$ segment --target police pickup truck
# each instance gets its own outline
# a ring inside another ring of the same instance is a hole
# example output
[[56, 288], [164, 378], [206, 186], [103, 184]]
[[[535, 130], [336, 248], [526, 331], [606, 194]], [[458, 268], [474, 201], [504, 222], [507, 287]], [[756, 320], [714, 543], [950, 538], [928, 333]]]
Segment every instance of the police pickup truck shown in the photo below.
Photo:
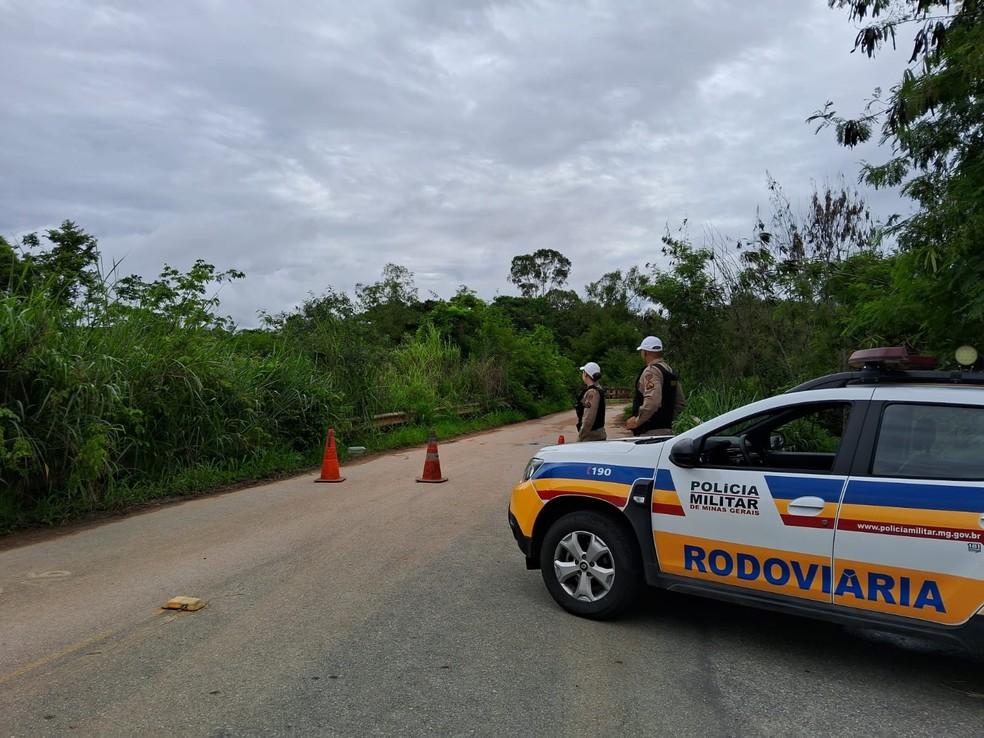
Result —
[[967, 371], [937, 371], [933, 360], [892, 348], [855, 352], [850, 363], [856, 370], [817, 378], [780, 395], [736, 409], [674, 437], [642, 438], [546, 447], [531, 460], [510, 499], [509, 524], [530, 569], [540, 569], [548, 592], [569, 613], [596, 619], [613, 618], [631, 604], [643, 584], [851, 624], [873, 625], [881, 629], [954, 637], [979, 652], [984, 643], [984, 374]]

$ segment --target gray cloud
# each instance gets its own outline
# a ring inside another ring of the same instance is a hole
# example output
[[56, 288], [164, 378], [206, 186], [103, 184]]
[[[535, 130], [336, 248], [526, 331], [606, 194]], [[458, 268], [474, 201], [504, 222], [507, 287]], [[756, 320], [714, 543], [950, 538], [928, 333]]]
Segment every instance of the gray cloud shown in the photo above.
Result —
[[[419, 288], [446, 296], [463, 282], [487, 296], [510, 289], [505, 280], [511, 256], [540, 247], [558, 248], [574, 260], [573, 284], [584, 284], [608, 270], [659, 260], [659, 235], [682, 220], [737, 236], [747, 234], [757, 205], [766, 205], [765, 172], [772, 172], [795, 201], [805, 202], [815, 181], [845, 173], [853, 181], [859, 159], [885, 156], [872, 144], [855, 151], [839, 150], [828, 135], [815, 136], [802, 120], [829, 97], [856, 104], [876, 85], [894, 83], [904, 60], [900, 54], [872, 61], [848, 53], [853, 34], [844, 14], [828, 10], [825, 0], [744, 3], [714, 0], [674, 3], [586, 0], [328, 3], [321, 0], [243, 3], [226, 0], [160, 3], [84, 0], [0, 0], [5, 47], [0, 83], [6, 94], [0, 123], [0, 233], [13, 236], [72, 218], [98, 236], [107, 261], [123, 259], [123, 271], [154, 275], [164, 261], [183, 268], [197, 257], [247, 271], [248, 279], [223, 289], [223, 308], [248, 325], [258, 309], [276, 312], [329, 285], [344, 289], [375, 278], [389, 260], [416, 271]], [[868, 193], [877, 214], [906, 208], [890, 192]]]

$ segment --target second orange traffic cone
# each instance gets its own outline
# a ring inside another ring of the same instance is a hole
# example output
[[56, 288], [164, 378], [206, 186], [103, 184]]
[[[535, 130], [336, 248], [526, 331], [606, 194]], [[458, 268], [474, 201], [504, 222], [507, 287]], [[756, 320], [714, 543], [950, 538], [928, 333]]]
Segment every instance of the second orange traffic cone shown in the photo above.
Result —
[[436, 434], [432, 431], [428, 439], [426, 456], [422, 476], [417, 478], [415, 482], [426, 483], [439, 483], [448, 482], [447, 478], [442, 476], [439, 457]]
[[334, 429], [329, 429], [328, 436], [326, 443], [321, 470], [321, 476], [314, 482], [323, 483], [336, 483], [344, 481], [345, 478], [340, 475], [340, 469], [336, 449], [334, 433]]

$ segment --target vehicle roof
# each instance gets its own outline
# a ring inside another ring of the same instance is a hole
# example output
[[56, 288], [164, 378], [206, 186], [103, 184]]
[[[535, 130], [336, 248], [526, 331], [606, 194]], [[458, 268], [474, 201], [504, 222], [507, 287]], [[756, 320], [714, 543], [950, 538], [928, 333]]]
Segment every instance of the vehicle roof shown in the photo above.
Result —
[[888, 384], [875, 387], [872, 399], [884, 401], [915, 402], [934, 404], [941, 404], [984, 405], [984, 394], [981, 386], [947, 385], [934, 384], [918, 385], [892, 385]]
[[790, 393], [820, 389], [845, 387], [851, 385], [928, 386], [940, 386], [974, 388], [984, 387], [984, 372], [905, 370], [884, 369], [877, 367], [866, 367], [861, 370], [835, 373], [810, 380], [794, 387], [786, 392]]

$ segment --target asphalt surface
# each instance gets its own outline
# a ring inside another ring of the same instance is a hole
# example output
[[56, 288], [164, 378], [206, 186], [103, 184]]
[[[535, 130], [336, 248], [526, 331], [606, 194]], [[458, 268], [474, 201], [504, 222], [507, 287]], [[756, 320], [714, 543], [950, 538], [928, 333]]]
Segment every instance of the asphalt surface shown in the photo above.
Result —
[[[984, 663], [936, 647], [695, 598], [655, 594], [617, 623], [597, 623], [568, 616], [553, 603], [536, 572], [528, 572], [505, 522], [509, 491], [535, 449], [573, 431], [565, 414], [441, 445], [441, 464], [449, 484], [415, 485], [424, 449], [395, 453], [346, 467], [343, 485], [315, 485], [311, 475], [188, 502], [12, 548], [0, 552], [0, 736], [81, 735], [557, 735], [788, 736], [793, 735], [984, 736]], [[203, 597], [209, 605], [197, 613], [164, 613], [159, 605], [178, 594]]]

